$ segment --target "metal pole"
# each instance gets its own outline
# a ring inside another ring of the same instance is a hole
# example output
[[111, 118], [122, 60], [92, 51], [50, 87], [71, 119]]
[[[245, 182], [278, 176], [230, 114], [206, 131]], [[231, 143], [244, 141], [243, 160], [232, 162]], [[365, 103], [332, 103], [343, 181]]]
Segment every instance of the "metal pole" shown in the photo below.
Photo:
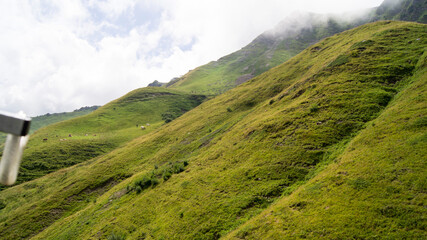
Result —
[[17, 136], [12, 134], [8, 134], [3, 153], [2, 159], [0, 163], [0, 183], [6, 185], [11, 185], [15, 183], [17, 176], [22, 156], [22, 153], [28, 139], [28, 136]]
[[27, 118], [25, 114], [17, 115], [0, 112], [0, 131], [8, 133], [4, 149], [2, 158], [0, 164], [0, 183], [6, 185], [10, 185], [14, 184], [17, 178], [19, 168], [22, 156], [23, 150], [28, 140], [28, 135], [31, 119]]

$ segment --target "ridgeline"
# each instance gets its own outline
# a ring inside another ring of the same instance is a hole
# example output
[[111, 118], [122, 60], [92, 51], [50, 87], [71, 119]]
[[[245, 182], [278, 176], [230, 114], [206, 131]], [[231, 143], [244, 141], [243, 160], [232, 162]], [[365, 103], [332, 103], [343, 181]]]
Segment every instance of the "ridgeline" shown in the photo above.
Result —
[[[80, 141], [85, 141], [85, 134], [90, 133], [90, 141], [113, 144], [103, 152], [75, 165], [1, 191], [0, 239], [69, 239], [257, 239], [316, 238], [337, 239], [402, 238], [420, 239], [425, 237], [426, 165], [426, 69], [427, 27], [423, 24], [404, 22], [382, 21], [369, 24], [331, 36], [311, 46], [284, 63], [208, 101], [203, 96], [156, 88], [138, 90], [83, 117], [57, 124], [35, 133], [26, 154], [34, 154], [43, 144], [52, 144], [51, 150], [65, 142], [58, 141], [71, 133]], [[137, 123], [143, 124], [149, 120], [157, 128], [135, 131]], [[162, 99], [176, 94], [182, 97], [181, 103]], [[144, 119], [149, 113], [137, 111], [148, 108], [153, 115]], [[58, 142], [50, 143], [50, 138], [57, 135]], [[196, 105], [200, 105], [180, 116], [176, 117]]]

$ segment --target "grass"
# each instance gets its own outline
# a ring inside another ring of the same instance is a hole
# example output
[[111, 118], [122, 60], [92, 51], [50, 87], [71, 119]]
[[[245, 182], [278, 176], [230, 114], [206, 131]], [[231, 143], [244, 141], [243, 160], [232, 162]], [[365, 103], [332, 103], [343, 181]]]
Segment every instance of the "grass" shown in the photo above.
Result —
[[[89, 160], [107, 153], [130, 140], [150, 132], [165, 123], [164, 113], [170, 115], [165, 122], [169, 122], [198, 105], [205, 100], [205, 96], [186, 94], [176, 91], [159, 88], [147, 88], [135, 90], [121, 98], [106, 105], [92, 113], [84, 116], [61, 122], [39, 130], [32, 134], [26, 150], [25, 150], [17, 183], [22, 183], [40, 177], [48, 173]], [[145, 126], [145, 130], [141, 130], [141, 126]]]
[[[328, 21], [320, 22], [314, 19], [312, 28], [302, 28], [298, 34], [290, 33], [282, 33], [277, 35], [266, 33], [259, 36], [248, 45], [240, 50], [214, 61], [190, 71], [179, 79], [169, 83], [167, 87], [173, 89], [177, 89], [188, 92], [210, 95], [218, 95], [242, 83], [241, 79], [249, 79], [259, 75], [278, 65], [283, 63], [314, 43], [319, 41], [324, 38], [351, 28], [362, 23], [351, 23], [339, 24], [331, 18]], [[280, 32], [280, 26], [272, 31]], [[312, 15], [312, 18], [320, 17]]]
[[[88, 114], [92, 112], [98, 108], [98, 106], [93, 106], [91, 107], [83, 107], [79, 109], [72, 112], [68, 112], [49, 114], [49, 113], [44, 115], [33, 117], [32, 116], [31, 123], [30, 134], [34, 133], [37, 130], [48, 125], [62, 121], [68, 120], [77, 117], [82, 116]], [[4, 133], [0, 133], [0, 152], [3, 151], [4, 143], [6, 139], [7, 134]]]
[[[375, 238], [385, 233], [392, 238], [417, 237], [422, 235], [424, 209], [422, 203], [425, 198], [424, 163], [420, 160], [425, 154], [425, 131], [422, 119], [425, 115], [425, 40], [407, 44], [412, 38], [426, 39], [426, 25], [398, 22], [381, 22], [363, 26], [326, 39], [309, 48], [283, 64], [223, 94], [203, 103], [194, 109], [149, 133], [143, 134], [105, 154], [0, 192], [0, 198], [5, 206], [0, 213], [0, 239], [32, 238], [37, 239], [77, 239], [104, 238], [120, 233], [131, 239], [212, 239], [225, 238], [280, 239], [284, 236], [291, 238]], [[348, 56], [348, 62], [334, 66], [327, 66], [341, 55]], [[351, 47], [365, 40], [370, 40], [374, 43], [364, 49]], [[140, 185], [140, 192], [127, 190]], [[109, 129], [105, 124], [99, 124], [101, 129]], [[114, 119], [105, 113], [104, 118]], [[159, 113], [159, 123], [164, 124]]]
[[[369, 17], [349, 21], [337, 20], [333, 17], [329, 17], [312, 14], [303, 18], [307, 21], [307, 19], [311, 19], [311, 24], [310, 28], [305, 28], [297, 29], [298, 33], [290, 32], [283, 32], [282, 28], [287, 29], [287, 23], [280, 24], [273, 30], [260, 35], [253, 41], [242, 49], [190, 71], [183, 76], [168, 83], [166, 87], [193, 93], [198, 93], [208, 95], [218, 95], [242, 83], [243, 80], [250, 79], [263, 73], [283, 63], [315, 43], [323, 39], [344, 31], [369, 22], [369, 21], [390, 20], [417, 21], [423, 23], [427, 23], [427, 14], [425, 11], [425, 4], [423, 1], [401, 0], [397, 8], [393, 8], [394, 4], [390, 4], [386, 0], [378, 9], [373, 9]], [[362, 49], [371, 44], [370, 40], [363, 40], [352, 47]], [[332, 64], [344, 64], [347, 60], [347, 56], [338, 56], [336, 60]], [[310, 50], [316, 52], [320, 50], [315, 47]], [[318, 20], [323, 18], [327, 18], [323, 21]]]
[[427, 24], [427, 13], [425, 12], [426, 4], [424, 1], [402, 0], [397, 2], [392, 0], [385, 0], [376, 10], [376, 14], [375, 19], [379, 20], [383, 19], [409, 21], [416, 21], [422, 23]]
[[90, 107], [83, 107], [72, 112], [68, 112], [48, 114], [43, 115], [34, 117], [32, 118], [31, 125], [30, 134], [34, 133], [37, 130], [48, 125], [67, 120], [88, 114], [94, 111], [100, 107], [98, 106], [94, 106]]
[[427, 94], [427, 51], [423, 56], [418, 63], [418, 70], [410, 80], [410, 84], [397, 95], [379, 117], [367, 124], [366, 128], [358, 134], [327, 168], [288, 197], [283, 198], [261, 214], [228, 235], [225, 239], [257, 239], [261, 238], [274, 239], [285, 239], [298, 238], [317, 239], [321, 238], [330, 239], [425, 239], [426, 223], [425, 219], [426, 181], [426, 126], [421, 124], [427, 113], [425, 102]]

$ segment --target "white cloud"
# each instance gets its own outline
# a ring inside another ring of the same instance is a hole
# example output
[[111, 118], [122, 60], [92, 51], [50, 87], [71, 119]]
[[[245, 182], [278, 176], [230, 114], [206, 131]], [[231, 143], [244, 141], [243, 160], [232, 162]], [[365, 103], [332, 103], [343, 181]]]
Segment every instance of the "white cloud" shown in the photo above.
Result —
[[107, 18], [111, 19], [115, 19], [119, 17], [130, 9], [132, 9], [135, 5], [137, 1], [135, 0], [109, 0], [103, 1], [91, 0], [88, 2], [88, 6], [96, 8], [104, 13]]
[[174, 77], [184, 74], [189, 70], [237, 50], [247, 44], [259, 34], [272, 27], [293, 11], [304, 9], [315, 12], [333, 12], [346, 11], [378, 5], [382, 0], [370, 1], [366, 0], [336, 1], [329, 0], [321, 1], [247, 0], [243, 1], [221, 0], [156, 0], [109, 0], [105, 1], [87, 0], [43, 0], [38, 1], [22, 0], [11, 1], [0, 0], [0, 109], [13, 112], [24, 111], [31, 116], [51, 112], [70, 111], [85, 105], [104, 104], [136, 88], [145, 86], [154, 80], [167, 81]]

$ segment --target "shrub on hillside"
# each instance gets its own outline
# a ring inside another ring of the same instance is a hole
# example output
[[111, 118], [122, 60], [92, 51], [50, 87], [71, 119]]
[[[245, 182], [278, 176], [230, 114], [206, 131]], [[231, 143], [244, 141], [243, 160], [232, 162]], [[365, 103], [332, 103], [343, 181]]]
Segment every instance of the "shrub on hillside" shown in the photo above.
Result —
[[158, 181], [157, 177], [152, 174], [151, 176], [146, 175], [141, 179], [136, 180], [131, 187], [128, 187], [128, 192], [133, 191], [133, 190], [138, 194], [142, 192], [144, 190], [150, 187], [154, 187], [159, 184], [159, 179]]
[[345, 55], [341, 55], [339, 56], [332, 62], [327, 66], [329, 67], [333, 67], [342, 65], [348, 62], [349, 62], [349, 57]]
[[134, 191], [138, 194], [142, 192], [142, 191], [151, 187], [154, 187], [160, 184], [160, 176], [166, 182], [173, 174], [177, 174], [183, 172], [188, 165], [188, 161], [186, 159], [185, 161], [169, 162], [160, 167], [156, 165], [151, 173], [148, 173], [134, 181], [132, 184], [127, 187], [127, 193]]
[[111, 233], [108, 237], [107, 235], [107, 240], [124, 240], [126, 239], [126, 235], [121, 233], [116, 233], [115, 232]]
[[318, 111], [319, 109], [319, 108], [318, 104], [315, 103], [311, 105], [309, 109], [310, 113], [313, 113]]
[[0, 210], [4, 209], [6, 206], [7, 205], [3, 202], [5, 201], [0, 200]]

